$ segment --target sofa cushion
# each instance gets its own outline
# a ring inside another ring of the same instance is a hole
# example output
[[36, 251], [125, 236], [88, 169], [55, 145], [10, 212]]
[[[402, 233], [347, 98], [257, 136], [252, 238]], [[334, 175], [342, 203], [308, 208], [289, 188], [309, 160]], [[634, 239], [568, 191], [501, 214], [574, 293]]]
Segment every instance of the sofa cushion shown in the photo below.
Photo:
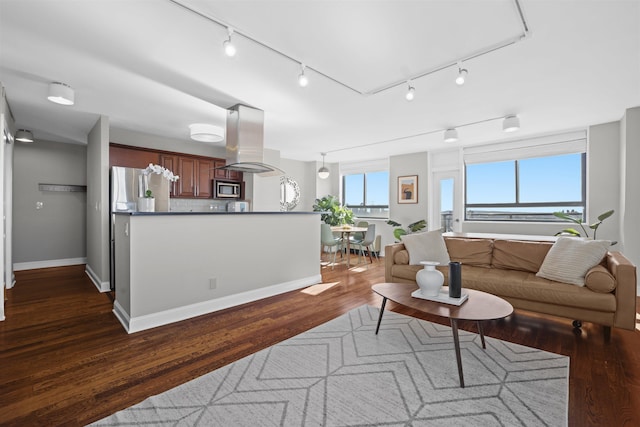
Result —
[[495, 268], [516, 270], [534, 273], [538, 272], [546, 256], [553, 244], [550, 242], [541, 242], [508, 240], [495, 240], [493, 252], [492, 265]]
[[609, 293], [615, 290], [617, 284], [615, 279], [607, 269], [602, 265], [597, 265], [588, 271], [585, 276], [585, 286], [593, 291], [603, 293]]
[[599, 264], [605, 256], [610, 245], [610, 241], [598, 240], [588, 240], [572, 237], [560, 237], [553, 245], [546, 256], [536, 276], [560, 282], [575, 284], [579, 286], [584, 286], [584, 279], [587, 272], [593, 267]]
[[532, 273], [521, 271], [483, 268], [463, 265], [462, 273], [463, 287], [484, 291], [507, 299], [511, 298], [519, 300], [533, 301], [555, 305], [560, 308], [556, 314], [562, 316], [562, 306], [582, 308], [605, 312], [614, 312], [617, 308], [614, 294], [597, 293], [585, 287], [579, 287], [572, 284], [558, 282], [538, 277]]
[[441, 265], [448, 264], [450, 260], [445, 243], [440, 230], [436, 230], [428, 232], [402, 235], [402, 241], [409, 254], [409, 265], [419, 265], [421, 261], [430, 261], [439, 262]]
[[394, 264], [403, 265], [408, 265], [409, 263], [409, 254], [407, 250], [398, 250], [394, 255]]
[[465, 265], [471, 265], [489, 268], [491, 265], [493, 246], [493, 240], [489, 239], [474, 239], [452, 238], [446, 238], [445, 243], [451, 260], [459, 262]]

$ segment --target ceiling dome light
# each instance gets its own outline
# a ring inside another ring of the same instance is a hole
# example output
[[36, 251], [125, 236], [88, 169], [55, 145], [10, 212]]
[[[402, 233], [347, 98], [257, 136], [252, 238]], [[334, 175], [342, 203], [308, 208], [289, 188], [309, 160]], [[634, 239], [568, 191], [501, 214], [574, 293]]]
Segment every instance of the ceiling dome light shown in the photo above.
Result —
[[219, 142], [224, 140], [224, 129], [218, 126], [213, 125], [209, 124], [200, 123], [197, 123], [189, 125], [190, 131], [190, 135], [191, 139], [201, 142]]
[[224, 51], [227, 56], [232, 58], [236, 55], [237, 51], [237, 50], [231, 39], [231, 37], [234, 31], [230, 26], [228, 29], [227, 27], [228, 35], [228, 39], [223, 42]]
[[68, 85], [63, 83], [57, 82], [53, 82], [49, 84], [48, 96], [47, 99], [52, 102], [62, 105], [74, 105], [75, 97], [74, 90]]
[[466, 69], [460, 68], [458, 70], [458, 76], [457, 76], [455, 81], [457, 85], [462, 86], [460, 85], [464, 85], [468, 72]]
[[25, 143], [33, 143], [34, 141], [33, 133], [30, 130], [20, 129], [16, 132], [15, 136], [15, 140], [18, 141]]
[[321, 154], [323, 158], [323, 163], [322, 167], [318, 170], [318, 177], [321, 179], [326, 179], [329, 177], [330, 173], [329, 169], [325, 167], [324, 161], [326, 154], [327, 153], [321, 153]]
[[454, 128], [450, 128], [445, 131], [444, 136], [444, 141], [447, 142], [454, 142], [458, 141], [458, 133], [456, 129]]
[[298, 82], [299, 86], [304, 87], [308, 86], [309, 81], [307, 76], [305, 75], [305, 71], [306, 67], [304, 64], [300, 64], [301, 66], [301, 73], [298, 77]]
[[519, 118], [515, 115], [509, 115], [504, 118], [503, 125], [503, 131], [506, 132], [512, 132], [516, 131], [520, 129], [520, 123]]
[[407, 93], [406, 91], [405, 97], [407, 101], [411, 101], [414, 99], [415, 95], [415, 88], [410, 85], [410, 82], [407, 82], [408, 86]]

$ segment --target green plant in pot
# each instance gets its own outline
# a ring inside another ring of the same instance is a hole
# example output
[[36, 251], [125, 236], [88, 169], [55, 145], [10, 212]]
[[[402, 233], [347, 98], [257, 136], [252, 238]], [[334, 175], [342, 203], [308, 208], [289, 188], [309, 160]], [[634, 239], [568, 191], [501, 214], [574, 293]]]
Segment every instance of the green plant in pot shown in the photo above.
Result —
[[395, 238], [397, 242], [400, 242], [403, 235], [414, 233], [424, 229], [427, 225], [427, 221], [424, 219], [415, 222], [408, 225], [406, 229], [399, 223], [393, 220], [388, 220], [386, 224], [396, 227], [393, 232]]
[[353, 213], [350, 209], [341, 205], [337, 197], [330, 195], [328, 195], [316, 200], [313, 206], [313, 211], [318, 212], [322, 212], [321, 216], [321, 220], [327, 224], [334, 226], [349, 224], [349, 225], [354, 224]]
[[[561, 219], [569, 221], [579, 225], [583, 232], [585, 237], [590, 237], [584, 225], [587, 224], [583, 222], [582, 218], [576, 218], [568, 213], [562, 212], [554, 212], [553, 215]], [[597, 217], [598, 221], [592, 224], [587, 227], [593, 230], [593, 239], [596, 240], [597, 229], [601, 224], [604, 220], [608, 218], [614, 214], [614, 210], [610, 210], [603, 213]], [[581, 237], [582, 235], [579, 231], [574, 228], [566, 228], [555, 234], [557, 235], [568, 235], [577, 237]], [[616, 243], [618, 242], [612, 242], [612, 245]]]
[[151, 190], [146, 190], [145, 193], [144, 197], [147, 198], [153, 198], [153, 195]]

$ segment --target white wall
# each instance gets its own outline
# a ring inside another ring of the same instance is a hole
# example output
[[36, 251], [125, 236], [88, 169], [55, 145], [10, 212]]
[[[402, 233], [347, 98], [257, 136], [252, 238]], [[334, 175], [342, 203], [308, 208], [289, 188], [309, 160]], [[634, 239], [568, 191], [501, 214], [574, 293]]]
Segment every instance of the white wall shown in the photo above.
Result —
[[100, 117], [88, 136], [86, 165], [87, 171], [87, 257], [86, 272], [100, 291], [108, 291], [110, 287], [109, 249], [109, 221], [110, 217], [109, 210], [109, 120], [105, 115]]
[[620, 211], [621, 219], [622, 250], [626, 257], [636, 266], [640, 266], [640, 147], [640, 106], [627, 110], [621, 124], [621, 139], [622, 143], [620, 171], [622, 171], [620, 189], [621, 207]]
[[65, 192], [41, 191], [38, 184], [86, 185], [86, 163], [87, 146], [38, 140], [32, 144], [15, 143], [14, 154], [13, 211], [14, 218], [13, 223], [14, 240], [13, 245], [13, 259], [16, 270], [75, 264], [84, 264], [86, 255], [86, 216], [87, 192]]

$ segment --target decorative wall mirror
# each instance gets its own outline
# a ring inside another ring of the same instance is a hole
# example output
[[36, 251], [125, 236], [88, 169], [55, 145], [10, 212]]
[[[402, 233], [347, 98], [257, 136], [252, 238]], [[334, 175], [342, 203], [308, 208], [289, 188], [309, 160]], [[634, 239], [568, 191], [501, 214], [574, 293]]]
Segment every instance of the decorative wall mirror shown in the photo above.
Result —
[[292, 178], [288, 176], [282, 176], [280, 179], [280, 211], [289, 211], [294, 209], [298, 205], [300, 198], [300, 189], [298, 183]]

